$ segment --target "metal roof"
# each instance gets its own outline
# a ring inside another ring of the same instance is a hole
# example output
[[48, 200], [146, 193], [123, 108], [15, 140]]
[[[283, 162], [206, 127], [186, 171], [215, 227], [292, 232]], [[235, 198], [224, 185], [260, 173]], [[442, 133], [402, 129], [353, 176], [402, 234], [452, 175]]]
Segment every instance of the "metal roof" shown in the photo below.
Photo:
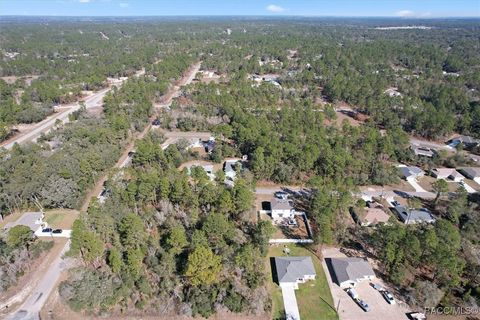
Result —
[[276, 198], [274, 198], [271, 202], [271, 210], [292, 210], [293, 208], [293, 207], [290, 201]]

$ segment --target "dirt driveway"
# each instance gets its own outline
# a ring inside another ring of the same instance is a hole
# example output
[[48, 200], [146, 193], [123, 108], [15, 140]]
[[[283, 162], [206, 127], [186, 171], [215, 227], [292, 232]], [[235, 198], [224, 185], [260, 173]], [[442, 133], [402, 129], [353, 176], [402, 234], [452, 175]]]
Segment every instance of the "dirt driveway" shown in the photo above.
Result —
[[[406, 304], [396, 299], [397, 304], [393, 305], [388, 304], [379, 291], [375, 290], [367, 281], [359, 283], [355, 288], [361, 299], [365, 300], [370, 305], [370, 312], [365, 312], [356, 304], [352, 298], [335, 283], [332, 282], [332, 278], [326, 265], [325, 258], [346, 257], [338, 248], [326, 248], [322, 250], [323, 255], [322, 266], [326, 274], [327, 279], [334, 301], [334, 305], [338, 307], [338, 313], [341, 320], [378, 320], [382, 319], [395, 320], [403, 320], [408, 319], [406, 313], [411, 311]], [[379, 284], [385, 288], [389, 288], [380, 279], [376, 279], [374, 283]]]

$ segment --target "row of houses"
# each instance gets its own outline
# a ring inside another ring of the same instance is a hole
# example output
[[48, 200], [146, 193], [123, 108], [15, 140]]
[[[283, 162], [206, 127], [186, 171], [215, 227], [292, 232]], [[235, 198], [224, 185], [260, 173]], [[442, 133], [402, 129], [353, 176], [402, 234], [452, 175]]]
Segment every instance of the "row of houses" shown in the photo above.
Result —
[[[355, 286], [362, 281], [370, 281], [375, 280], [376, 276], [372, 267], [366, 259], [357, 257], [346, 257], [342, 258], [326, 258], [327, 265], [331, 274], [333, 281], [343, 289]], [[317, 277], [311, 257], [303, 256], [297, 256], [295, 257], [274, 257], [277, 280], [280, 285], [291, 285], [298, 290], [298, 283], [304, 283], [309, 280], [313, 280]]]
[[480, 145], [480, 139], [477, 139], [470, 136], [461, 135], [459, 136], [454, 138], [448, 141], [448, 146], [452, 148], [456, 148], [457, 146], [461, 144], [467, 149], [471, 149], [476, 147]]
[[[455, 182], [459, 182], [467, 178], [475, 181], [480, 180], [480, 167], [464, 167], [456, 169], [452, 168], [437, 168], [430, 170], [430, 174], [434, 177], [438, 179], [448, 179]], [[400, 172], [403, 178], [407, 180], [412, 179], [416, 179], [421, 177], [425, 175], [425, 171], [418, 167], [414, 166], [404, 166], [399, 168]]]
[[[355, 222], [365, 227], [370, 226], [374, 226], [380, 223], [387, 224], [392, 216], [388, 214], [382, 205], [379, 204], [374, 207], [368, 207], [360, 209], [356, 208], [351, 208], [352, 216]], [[425, 208], [418, 209], [408, 208], [398, 204], [392, 207], [392, 212], [397, 216], [399, 220], [405, 224], [435, 223], [436, 219], [429, 210]]]

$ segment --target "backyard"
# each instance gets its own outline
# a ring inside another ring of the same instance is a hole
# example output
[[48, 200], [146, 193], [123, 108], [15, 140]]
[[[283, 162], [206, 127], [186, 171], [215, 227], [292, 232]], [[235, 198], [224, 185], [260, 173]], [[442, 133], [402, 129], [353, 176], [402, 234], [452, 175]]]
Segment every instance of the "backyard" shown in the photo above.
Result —
[[[307, 282], [303, 284], [299, 284], [299, 289], [295, 291], [296, 297], [300, 312], [301, 319], [306, 320], [327, 319], [339, 319], [333, 305], [333, 300], [323, 268], [319, 259], [312, 253], [304, 247], [297, 245], [288, 245], [290, 252], [289, 256], [311, 256], [316, 272], [316, 280]], [[269, 271], [269, 289], [272, 299], [272, 319], [283, 319], [284, 313], [284, 309], [282, 295], [280, 287], [272, 281], [272, 277], [270, 263], [270, 257], [287, 256], [283, 251], [284, 245], [270, 246], [266, 264]]]

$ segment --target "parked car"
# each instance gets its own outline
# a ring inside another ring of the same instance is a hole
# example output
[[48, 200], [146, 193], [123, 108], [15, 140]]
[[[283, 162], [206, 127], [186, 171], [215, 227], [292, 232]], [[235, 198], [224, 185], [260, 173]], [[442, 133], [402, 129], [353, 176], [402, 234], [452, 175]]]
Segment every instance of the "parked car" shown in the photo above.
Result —
[[42, 228], [42, 233], [51, 233], [53, 231], [52, 228], [44, 228], [43, 230]]
[[400, 205], [400, 203], [399, 202], [395, 200], [396, 201], [392, 201], [392, 205], [395, 206], [395, 207]]
[[354, 299], [354, 300], [359, 298], [359, 296], [357, 292], [352, 288], [350, 288], [346, 290], [347, 294], [353, 299]]
[[274, 194], [276, 198], [280, 199], [287, 200], [288, 196], [288, 193], [281, 191], [276, 191], [278, 192], [274, 192], [276, 193]]
[[295, 219], [291, 218], [290, 217], [287, 221], [287, 224], [290, 226], [297, 226], [297, 221]]
[[384, 289], [380, 284], [372, 283], [371, 282], [371, 286], [376, 290], [381, 292], [385, 290]]
[[370, 306], [369, 308], [368, 302], [367, 304], [364, 300], [360, 299], [356, 299], [357, 304], [366, 312], [369, 312], [370, 310]]
[[390, 292], [386, 291], [382, 291], [381, 293], [382, 295], [389, 304], [396, 304], [396, 302], [393, 296]]
[[102, 193], [101, 191], [100, 197], [106, 197], [110, 195], [110, 189], [103, 189]]
[[61, 229], [55, 229], [51, 232], [54, 234], [60, 234], [64, 231]]
[[152, 125], [157, 126], [159, 126], [161, 123], [159, 119], [155, 119], [154, 121], [153, 119]]

